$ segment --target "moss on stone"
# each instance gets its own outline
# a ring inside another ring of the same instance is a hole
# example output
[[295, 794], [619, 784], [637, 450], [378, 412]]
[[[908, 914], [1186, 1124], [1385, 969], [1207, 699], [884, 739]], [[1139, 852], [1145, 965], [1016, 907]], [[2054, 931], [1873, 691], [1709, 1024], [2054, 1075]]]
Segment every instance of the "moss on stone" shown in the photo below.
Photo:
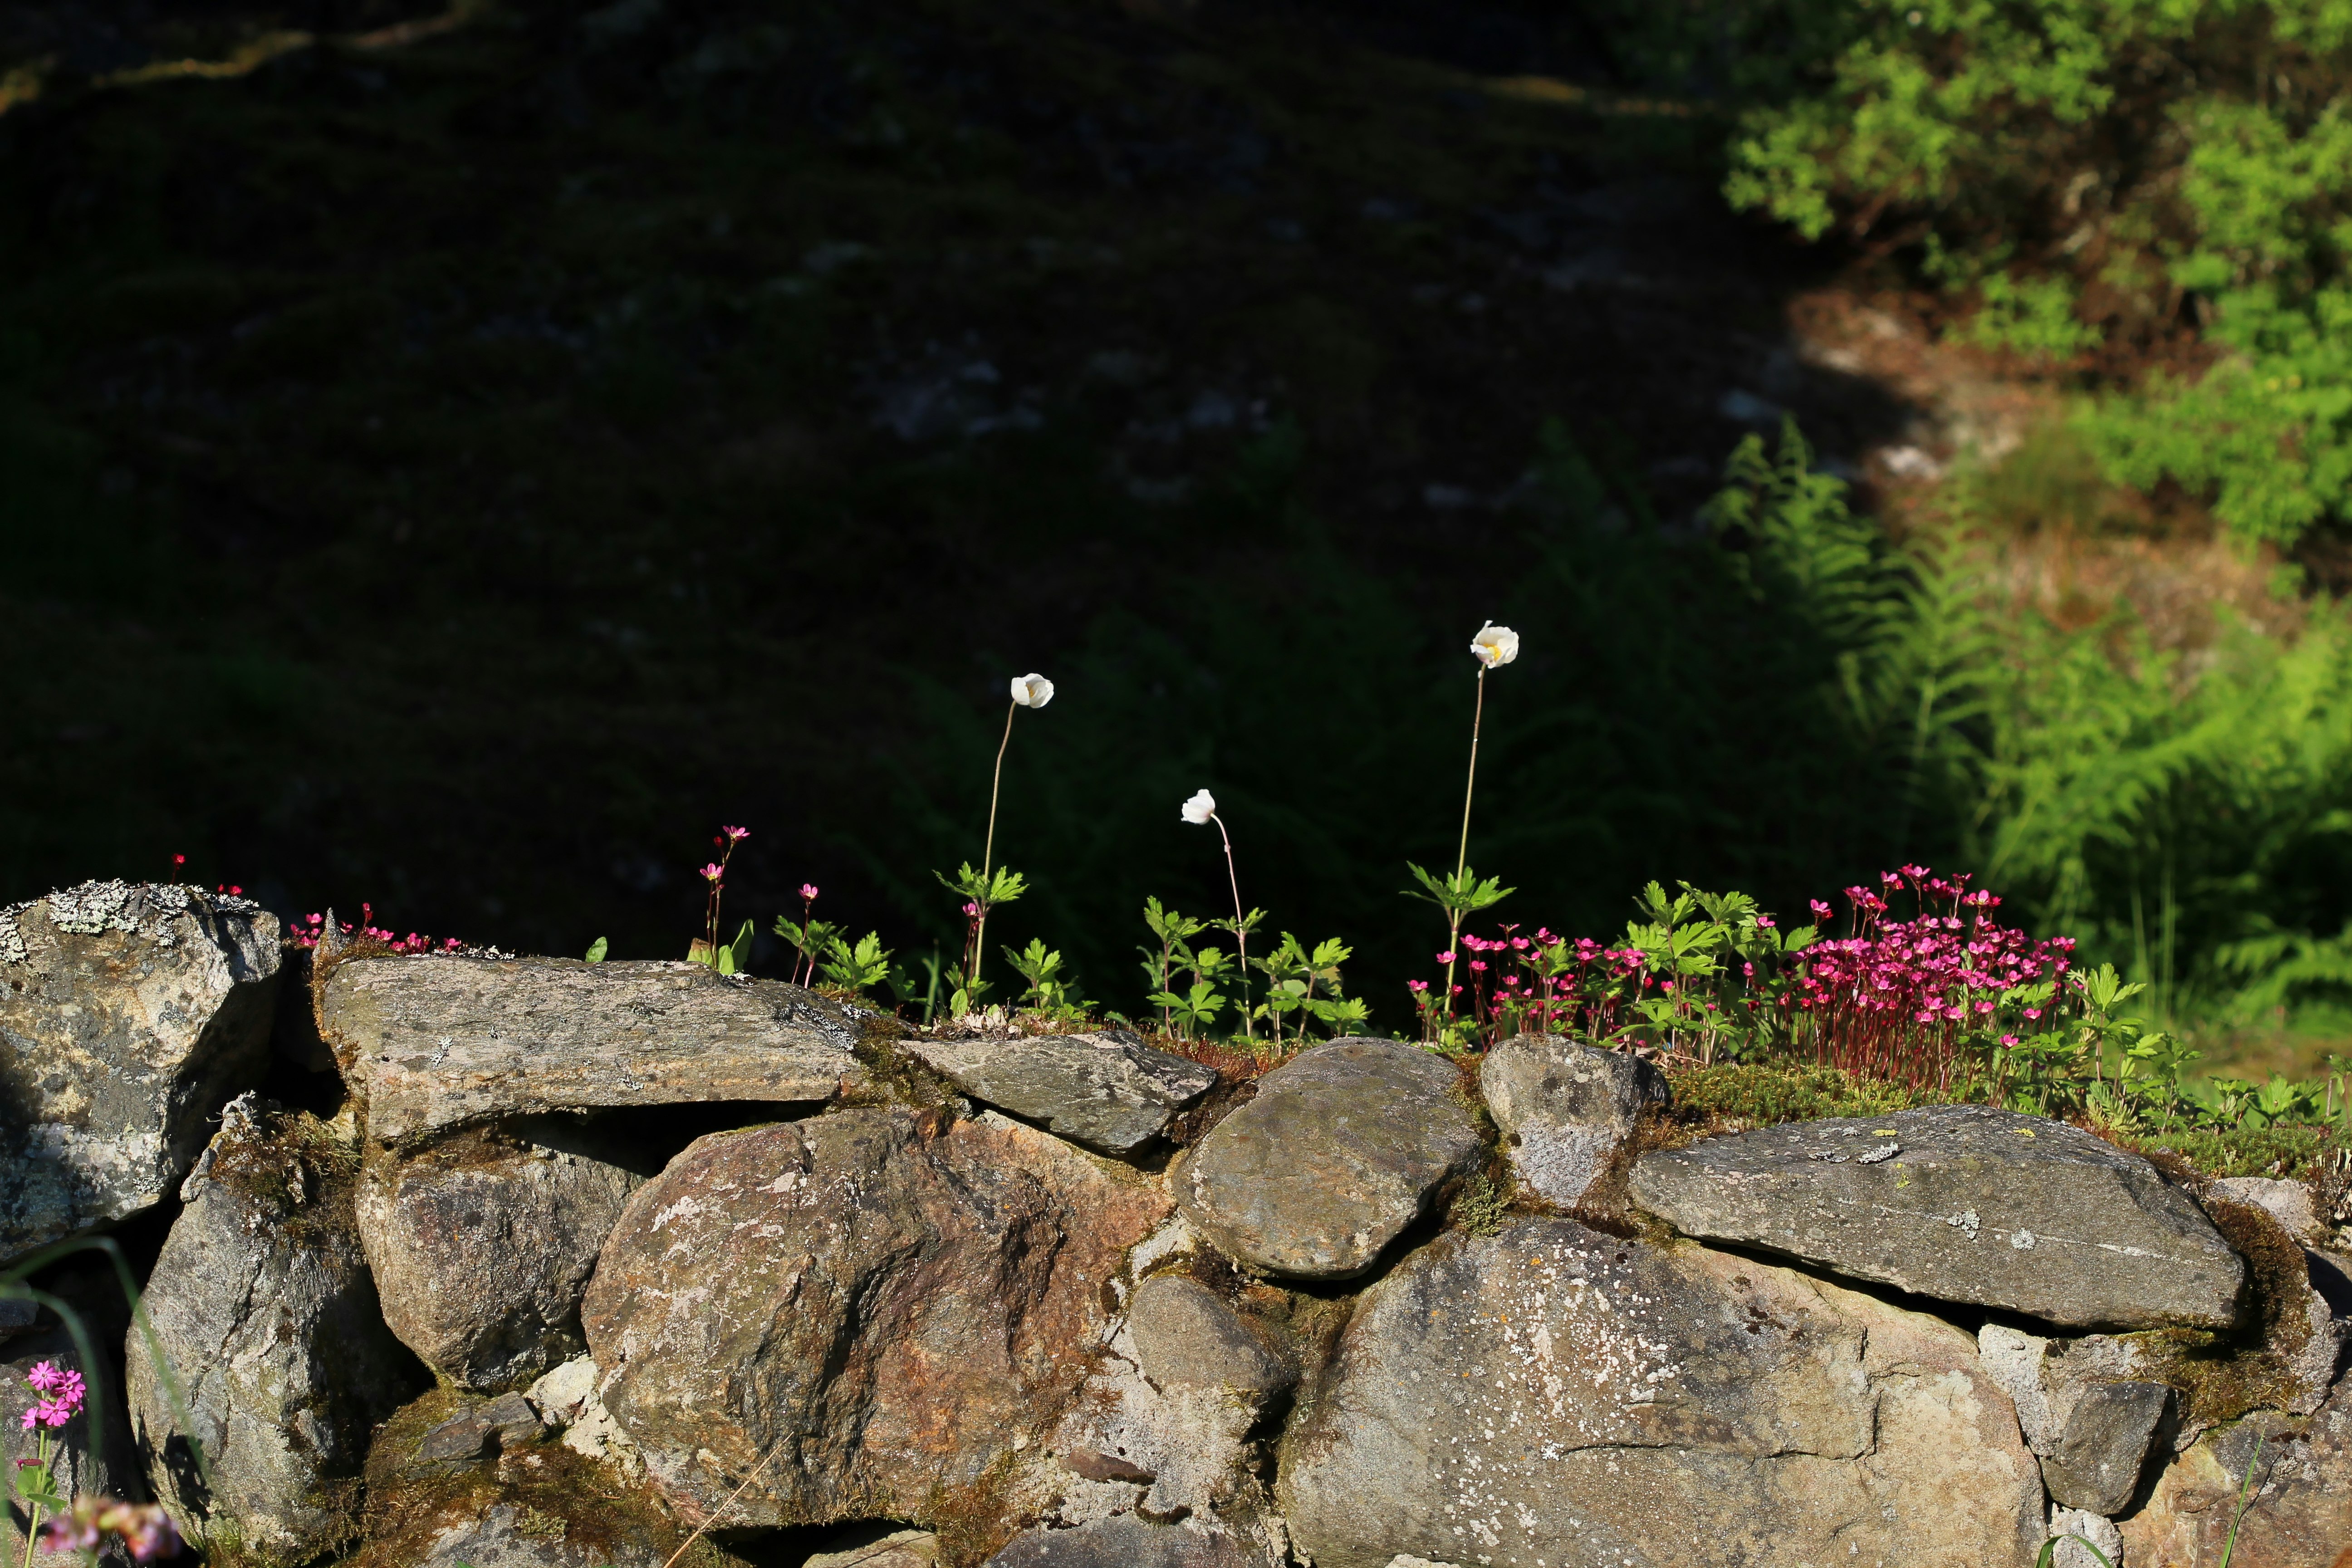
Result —
[[[404, 1407], [380, 1431], [368, 1460], [363, 1544], [344, 1562], [346, 1568], [407, 1568], [425, 1560], [436, 1538], [445, 1530], [477, 1520], [501, 1502], [513, 1508], [525, 1533], [572, 1542], [593, 1561], [667, 1560], [694, 1533], [649, 1488], [559, 1444], [541, 1443], [493, 1460], [450, 1467], [419, 1460], [415, 1453], [426, 1432], [477, 1400], [452, 1388], [436, 1388]], [[743, 1561], [704, 1534], [678, 1560], [677, 1568], [744, 1568]]]

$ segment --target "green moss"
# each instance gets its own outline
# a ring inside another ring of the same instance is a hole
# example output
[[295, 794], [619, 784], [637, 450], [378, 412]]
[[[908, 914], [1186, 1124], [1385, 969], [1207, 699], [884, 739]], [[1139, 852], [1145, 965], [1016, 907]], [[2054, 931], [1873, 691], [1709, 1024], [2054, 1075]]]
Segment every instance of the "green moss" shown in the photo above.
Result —
[[1942, 1101], [1937, 1097], [1920, 1096], [1902, 1088], [1828, 1068], [1718, 1065], [1670, 1075], [1676, 1121], [1685, 1126], [1699, 1125], [1709, 1131], [1738, 1131], [1745, 1127], [1825, 1118], [1875, 1115]]
[[[379, 1434], [368, 1461], [364, 1544], [346, 1561], [346, 1568], [403, 1568], [424, 1560], [436, 1534], [457, 1521], [475, 1519], [501, 1502], [515, 1509], [520, 1531], [540, 1539], [566, 1541], [583, 1549], [593, 1562], [650, 1554], [664, 1561], [686, 1543], [693, 1530], [667, 1509], [649, 1488], [558, 1444], [539, 1445], [494, 1461], [453, 1468], [422, 1464], [414, 1456], [425, 1433], [471, 1402], [469, 1396], [444, 1387], [428, 1393], [398, 1412]], [[741, 1560], [705, 1535], [687, 1549], [677, 1568], [743, 1568]]]
[[2277, 1125], [2267, 1127], [2181, 1130], [2162, 1132], [2111, 1134], [2112, 1140], [2146, 1154], [2173, 1154], [2210, 1177], [2252, 1175], [2308, 1179], [2321, 1174], [2337, 1150], [2345, 1147], [2344, 1134], [2332, 1129], [2305, 1125]]

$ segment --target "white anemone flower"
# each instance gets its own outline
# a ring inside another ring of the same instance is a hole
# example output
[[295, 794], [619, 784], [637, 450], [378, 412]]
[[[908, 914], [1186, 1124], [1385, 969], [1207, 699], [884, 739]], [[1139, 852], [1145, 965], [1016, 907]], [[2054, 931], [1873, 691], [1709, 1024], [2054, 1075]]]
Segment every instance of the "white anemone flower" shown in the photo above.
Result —
[[1055, 684], [1040, 674], [1034, 673], [1013, 679], [1010, 684], [1011, 699], [1016, 705], [1034, 709], [1043, 709], [1055, 696]]
[[1474, 638], [1469, 650], [1486, 668], [1493, 668], [1513, 662], [1518, 655], [1520, 641], [1519, 635], [1507, 626], [1496, 626], [1489, 621]]
[[1216, 802], [1209, 790], [1203, 788], [1181, 804], [1180, 808], [1182, 820], [1192, 825], [1207, 825], [1217, 810]]

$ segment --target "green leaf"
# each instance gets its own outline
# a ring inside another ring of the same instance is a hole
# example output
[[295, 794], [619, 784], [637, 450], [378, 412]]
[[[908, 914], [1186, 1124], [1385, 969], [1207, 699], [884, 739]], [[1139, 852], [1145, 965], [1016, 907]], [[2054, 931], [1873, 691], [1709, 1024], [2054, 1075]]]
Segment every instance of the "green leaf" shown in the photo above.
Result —
[[593, 963], [604, 962], [608, 950], [607, 939], [600, 935], [588, 948], [585, 954], [585, 961]]

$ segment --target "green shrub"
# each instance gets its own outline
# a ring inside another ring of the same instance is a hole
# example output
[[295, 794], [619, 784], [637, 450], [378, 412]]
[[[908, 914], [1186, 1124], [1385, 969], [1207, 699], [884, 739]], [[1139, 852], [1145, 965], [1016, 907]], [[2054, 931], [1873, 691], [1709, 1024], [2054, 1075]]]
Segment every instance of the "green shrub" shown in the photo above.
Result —
[[2218, 514], [2248, 537], [2289, 542], [2315, 522], [2352, 512], [2352, 293], [2343, 265], [2352, 243], [2352, 120], [2338, 94], [2352, 58], [2352, 13], [2326, 0], [1923, 0], [1917, 5], [1848, 8], [1844, 26], [1790, 37], [1781, 79], [1809, 83], [1750, 104], [1732, 147], [1727, 195], [1818, 237], [1835, 230], [1910, 254], [1924, 275], [1976, 305], [1962, 336], [2042, 358], [2069, 355], [2094, 345], [2156, 347], [2181, 323], [2202, 328], [2223, 355], [2202, 377], [2160, 376], [2105, 401], [2087, 426], [2115, 478], [2146, 488], [2168, 478], [2213, 498]]

